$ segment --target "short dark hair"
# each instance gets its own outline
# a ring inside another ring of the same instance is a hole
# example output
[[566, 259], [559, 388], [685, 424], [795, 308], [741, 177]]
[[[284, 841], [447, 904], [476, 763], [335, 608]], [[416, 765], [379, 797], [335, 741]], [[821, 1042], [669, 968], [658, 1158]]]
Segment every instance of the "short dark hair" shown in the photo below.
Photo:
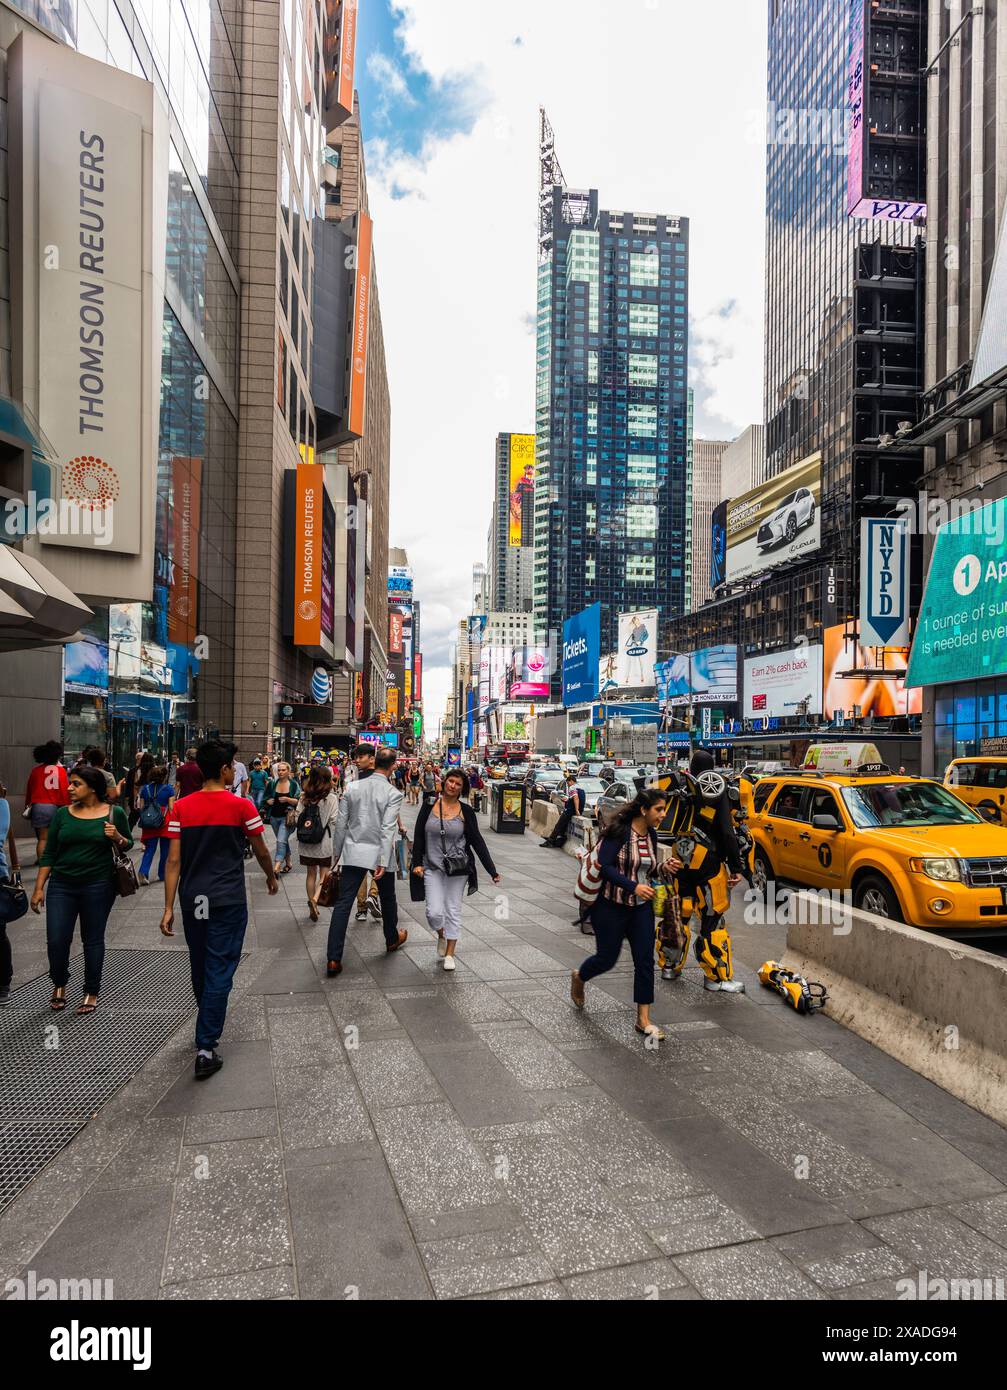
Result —
[[360, 743], [354, 748], [352, 756], [355, 761], [364, 756], [375, 757], [375, 746], [370, 743]]
[[105, 751], [96, 745], [85, 750], [84, 756], [88, 764], [93, 768], [100, 769], [104, 767], [106, 759]]
[[381, 747], [377, 752], [375, 757], [376, 767], [379, 771], [394, 767], [398, 761], [396, 751], [390, 747]]
[[51, 740], [33, 749], [33, 760], [38, 764], [55, 764], [62, 760], [63, 752], [63, 747], [57, 740]]
[[233, 764], [238, 749], [236, 744], [215, 739], [202, 743], [196, 751], [196, 762], [205, 780], [218, 780], [224, 768]]
[[107, 802], [108, 784], [102, 771], [96, 767], [86, 765], [75, 768], [69, 775], [70, 779], [76, 778], [86, 784], [89, 789], [93, 792], [99, 801]]

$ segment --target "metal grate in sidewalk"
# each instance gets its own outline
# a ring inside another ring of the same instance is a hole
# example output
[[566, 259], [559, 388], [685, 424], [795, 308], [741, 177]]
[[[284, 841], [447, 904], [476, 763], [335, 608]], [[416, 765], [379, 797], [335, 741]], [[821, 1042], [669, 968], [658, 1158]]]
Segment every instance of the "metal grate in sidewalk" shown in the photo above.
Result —
[[53, 1013], [49, 1007], [51, 982], [42, 976], [12, 992], [9, 1004], [0, 1010], [0, 1212], [16, 1197], [87, 1122], [99, 1108], [123, 1087], [194, 1010], [187, 951], [113, 950], [107, 951], [99, 1010], [91, 1017], [77, 1018], [73, 1013], [83, 991], [83, 957], [72, 959], [65, 1012]]

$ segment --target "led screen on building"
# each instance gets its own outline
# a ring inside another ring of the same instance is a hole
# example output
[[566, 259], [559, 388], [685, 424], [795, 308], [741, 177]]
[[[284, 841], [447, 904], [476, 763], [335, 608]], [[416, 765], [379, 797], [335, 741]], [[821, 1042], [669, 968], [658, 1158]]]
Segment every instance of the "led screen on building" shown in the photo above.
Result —
[[726, 578], [732, 583], [811, 554], [821, 547], [821, 452], [815, 454], [730, 503], [727, 509]]
[[805, 645], [794, 649], [758, 656], [744, 661], [743, 714], [745, 718], [795, 717], [801, 714], [821, 714], [822, 697], [823, 648], [819, 645]]
[[658, 700], [662, 707], [683, 707], [693, 704], [731, 704], [738, 700], [738, 648], [734, 645], [723, 645], [689, 654], [682, 654], [656, 666]]
[[[875, 669], [875, 665], [857, 642], [845, 642], [845, 626], [841, 624], [826, 630], [824, 644], [824, 679], [823, 712], [829, 720], [839, 713], [850, 716], [858, 708], [862, 715], [883, 717], [922, 714], [922, 689], [908, 688], [904, 679], [869, 676], [848, 677], [850, 672]], [[884, 652], [880, 670], [905, 671], [908, 650], [889, 649]]]
[[509, 483], [509, 518], [508, 545], [513, 548], [522, 546], [523, 522], [526, 506], [533, 505], [536, 437], [532, 435], [512, 434], [510, 438]]

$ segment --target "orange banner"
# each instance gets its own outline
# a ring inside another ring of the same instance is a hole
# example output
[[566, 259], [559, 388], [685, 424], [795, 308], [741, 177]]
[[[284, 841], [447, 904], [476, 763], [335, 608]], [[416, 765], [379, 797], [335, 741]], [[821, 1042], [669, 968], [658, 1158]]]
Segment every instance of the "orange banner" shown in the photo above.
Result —
[[195, 640], [198, 629], [198, 577], [199, 565], [198, 542], [200, 522], [202, 458], [173, 457], [172, 462], [172, 503], [171, 562], [168, 589], [168, 640], [190, 647]]
[[387, 690], [386, 703], [386, 712], [389, 722], [394, 723], [398, 721], [399, 713], [399, 692], [397, 687], [391, 687]]
[[322, 643], [322, 548], [324, 469], [322, 465], [299, 465], [296, 470], [295, 570], [294, 583], [294, 645], [315, 648]]
[[355, 54], [358, 14], [358, 0], [343, 0], [340, 39], [338, 87], [338, 104], [346, 111], [353, 113], [355, 66]]
[[351, 377], [349, 397], [348, 430], [354, 436], [363, 437], [366, 409], [367, 363], [371, 290], [372, 220], [361, 212], [358, 216], [358, 227], [351, 353]]

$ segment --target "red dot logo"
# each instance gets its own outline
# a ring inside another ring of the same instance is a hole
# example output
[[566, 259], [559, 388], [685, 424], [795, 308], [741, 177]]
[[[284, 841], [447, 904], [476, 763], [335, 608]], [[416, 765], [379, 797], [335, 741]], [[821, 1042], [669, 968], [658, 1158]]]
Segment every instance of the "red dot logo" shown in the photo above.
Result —
[[106, 461], [96, 456], [85, 455], [72, 458], [63, 469], [63, 493], [66, 498], [78, 502], [84, 510], [103, 510], [108, 504], [117, 501], [121, 490], [117, 473]]

